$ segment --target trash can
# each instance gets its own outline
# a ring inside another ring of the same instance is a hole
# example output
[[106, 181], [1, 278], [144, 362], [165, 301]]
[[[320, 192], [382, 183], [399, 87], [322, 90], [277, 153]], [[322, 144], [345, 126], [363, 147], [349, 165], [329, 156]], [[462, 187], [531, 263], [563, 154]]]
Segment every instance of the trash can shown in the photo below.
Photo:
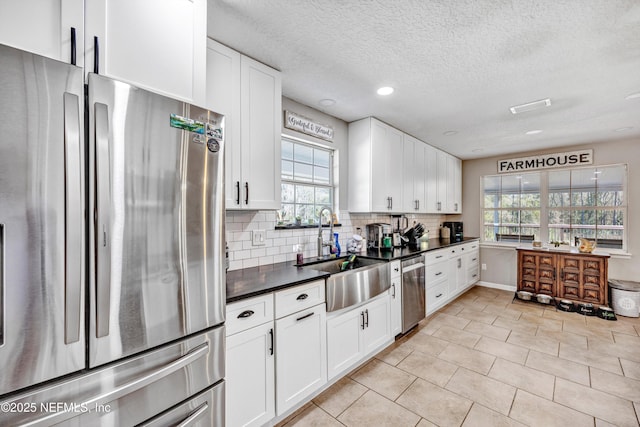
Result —
[[615, 314], [628, 317], [640, 317], [640, 283], [638, 282], [614, 279], [610, 279], [608, 283], [611, 293], [611, 298], [610, 300]]

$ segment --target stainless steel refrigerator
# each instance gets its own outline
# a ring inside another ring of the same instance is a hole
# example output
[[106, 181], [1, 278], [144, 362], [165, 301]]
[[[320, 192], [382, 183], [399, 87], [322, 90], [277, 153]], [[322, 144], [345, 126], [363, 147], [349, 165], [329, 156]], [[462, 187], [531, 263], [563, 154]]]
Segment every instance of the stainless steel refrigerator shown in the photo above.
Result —
[[0, 425], [69, 425], [78, 426], [173, 425], [205, 426], [224, 425], [224, 308], [225, 301], [223, 159], [223, 116], [197, 107], [92, 73], [84, 84], [84, 69], [0, 45]]

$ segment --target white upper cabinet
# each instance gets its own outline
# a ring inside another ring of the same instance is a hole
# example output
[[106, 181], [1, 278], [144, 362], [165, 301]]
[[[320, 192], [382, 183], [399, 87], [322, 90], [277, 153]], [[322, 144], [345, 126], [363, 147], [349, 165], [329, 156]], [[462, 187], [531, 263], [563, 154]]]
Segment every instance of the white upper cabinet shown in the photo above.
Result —
[[152, 91], [198, 105], [205, 105], [206, 81], [206, 46], [207, 0], [92, 0], [86, 2], [85, 25], [85, 64], [87, 72], [94, 72], [115, 78]]
[[73, 44], [72, 39], [72, 28], [75, 29], [75, 47], [76, 65], [83, 66], [84, 62], [84, 0], [22, 0], [18, 1], [0, 0], [0, 43], [67, 63], [72, 63]]
[[451, 155], [447, 155], [447, 176], [446, 180], [447, 190], [447, 194], [446, 198], [447, 202], [447, 213], [461, 213], [462, 209], [461, 191], [462, 169], [461, 160]]
[[426, 157], [427, 144], [409, 135], [405, 134], [403, 137], [403, 160], [402, 164], [403, 180], [403, 211], [406, 213], [421, 213], [426, 212], [427, 208], [426, 203], [426, 179], [427, 177], [425, 161]]
[[447, 153], [433, 147], [428, 146], [425, 156], [426, 174], [426, 213], [453, 214], [462, 212], [461, 191], [461, 160]]
[[205, 107], [225, 115], [225, 179], [226, 209], [281, 209], [280, 165], [280, 141], [282, 117], [281, 94], [281, 73], [243, 55], [209, 38], [207, 42], [207, 86]]
[[401, 171], [403, 158], [403, 133], [373, 118], [366, 118], [349, 124], [349, 177], [348, 184], [349, 210], [353, 212], [378, 212], [399, 213], [403, 212], [403, 175]]

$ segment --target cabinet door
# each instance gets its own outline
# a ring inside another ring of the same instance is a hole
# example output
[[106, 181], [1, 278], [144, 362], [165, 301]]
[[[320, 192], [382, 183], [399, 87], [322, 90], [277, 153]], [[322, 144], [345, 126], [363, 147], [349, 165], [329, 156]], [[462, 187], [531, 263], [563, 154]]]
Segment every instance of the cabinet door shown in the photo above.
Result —
[[606, 301], [606, 279], [604, 261], [605, 260], [593, 257], [568, 255], [561, 255], [559, 259], [560, 268], [559, 287], [558, 291], [560, 297], [598, 304], [604, 304]]
[[362, 331], [364, 344], [363, 348], [365, 356], [379, 349], [392, 339], [391, 333], [390, 312], [390, 304], [389, 295], [385, 296], [369, 303], [361, 308], [364, 312], [365, 324], [364, 330]]
[[277, 374], [276, 397], [276, 406], [278, 415], [282, 414], [325, 384], [327, 380], [326, 335], [326, 316], [324, 303], [275, 321], [276, 323], [276, 370]]
[[425, 185], [426, 183], [425, 192], [426, 213], [438, 213], [438, 155], [438, 150], [426, 144], [425, 145]]
[[96, 65], [95, 37], [97, 36], [99, 73], [175, 98], [199, 105], [206, 105], [206, 46], [207, 0], [135, 0], [92, 0], [86, 2], [85, 60], [87, 72], [93, 72]]
[[207, 89], [206, 108], [224, 115], [225, 119], [225, 133], [224, 137], [225, 151], [225, 205], [227, 209], [241, 206], [241, 190], [240, 185], [241, 181], [240, 110], [240, 63], [241, 54], [215, 41], [207, 39], [207, 68], [206, 85]]
[[463, 260], [464, 260], [463, 255], [456, 255], [449, 260], [449, 295], [452, 297], [462, 291], [466, 285], [466, 271]]
[[448, 154], [442, 151], [438, 150], [436, 155], [437, 161], [436, 169], [437, 168], [436, 208], [437, 213], [442, 213], [446, 212], [448, 207], [447, 200], [447, 191], [448, 169]]
[[415, 138], [405, 134], [403, 137], [403, 160], [402, 164], [403, 182], [403, 212], [415, 212], [417, 213], [426, 211], [425, 196], [425, 144]]
[[331, 318], [327, 322], [327, 332], [328, 376], [330, 380], [336, 377], [351, 367], [359, 361], [364, 353], [361, 332], [364, 328], [364, 314], [362, 309], [358, 308]]
[[75, 28], [76, 51], [76, 65], [83, 66], [84, 62], [84, 0], [29, 0], [13, 1], [3, 0], [0, 4], [0, 43], [67, 63], [71, 63], [72, 41], [71, 28]]
[[372, 186], [371, 190], [372, 204], [372, 212], [402, 212], [402, 185], [403, 175], [401, 171], [403, 156], [402, 151], [403, 141], [403, 134], [399, 131], [372, 118], [371, 123], [372, 171]]
[[536, 252], [519, 251], [518, 256], [518, 290], [523, 290], [537, 294], [539, 293], [551, 296], [556, 296], [556, 276], [557, 256], [554, 254], [543, 254]]
[[402, 288], [401, 277], [396, 277], [391, 279], [390, 299], [391, 335], [394, 337], [402, 332]]
[[281, 144], [280, 140], [282, 119], [281, 96], [281, 77], [280, 72], [242, 55], [241, 60], [241, 171], [242, 179], [240, 183], [241, 191], [241, 204], [243, 208], [252, 209], [281, 209], [281, 183], [280, 162]]
[[447, 155], [447, 169], [446, 190], [447, 212], [452, 213], [461, 213], [461, 160], [451, 155]]
[[226, 340], [226, 425], [231, 427], [242, 426], [257, 426], [262, 425], [275, 416], [275, 372], [273, 344], [274, 322], [270, 322], [230, 336]]

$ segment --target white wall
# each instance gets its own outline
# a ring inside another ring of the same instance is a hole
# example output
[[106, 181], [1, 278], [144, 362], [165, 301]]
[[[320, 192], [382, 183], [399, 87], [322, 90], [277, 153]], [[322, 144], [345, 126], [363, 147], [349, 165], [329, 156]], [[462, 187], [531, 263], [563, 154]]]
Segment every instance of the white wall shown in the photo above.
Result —
[[[548, 153], [589, 149], [594, 149], [594, 165], [628, 164], [628, 186], [627, 190], [628, 210], [625, 226], [627, 230], [627, 252], [633, 255], [629, 258], [613, 257], [609, 260], [609, 277], [618, 279], [640, 281], [640, 183], [640, 139], [627, 140], [567, 147], [567, 150], [562, 149], [526, 152], [522, 154], [463, 161], [463, 203], [464, 209], [462, 217], [465, 229], [465, 235], [481, 236], [481, 224], [480, 203], [481, 199], [480, 184], [482, 175], [497, 174], [497, 161], [501, 159]], [[481, 272], [481, 281], [513, 286], [515, 289], [517, 277], [516, 271], [517, 263], [515, 249], [501, 249], [481, 247], [481, 263], [488, 265], [486, 270]]]

